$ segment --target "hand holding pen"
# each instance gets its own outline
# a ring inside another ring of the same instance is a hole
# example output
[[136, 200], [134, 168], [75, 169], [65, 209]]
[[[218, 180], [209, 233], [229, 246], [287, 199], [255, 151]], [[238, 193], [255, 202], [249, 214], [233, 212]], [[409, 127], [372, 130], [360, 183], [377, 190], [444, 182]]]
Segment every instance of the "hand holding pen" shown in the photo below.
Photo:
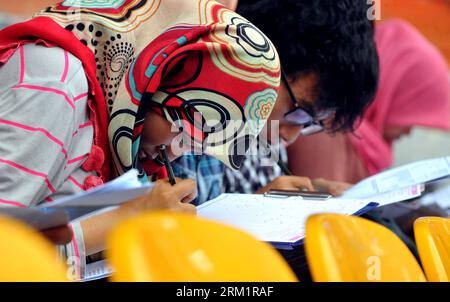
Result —
[[197, 185], [195, 181], [191, 179], [178, 179], [178, 182], [177, 182], [167, 154], [166, 146], [162, 145], [160, 147], [160, 156], [169, 176], [169, 181], [166, 179], [160, 179], [154, 182], [151, 190], [145, 195], [139, 197], [126, 203], [121, 206], [125, 211], [132, 213], [137, 213], [149, 210], [158, 209], [163, 209], [194, 214], [196, 213], [196, 207], [189, 203], [197, 197]]

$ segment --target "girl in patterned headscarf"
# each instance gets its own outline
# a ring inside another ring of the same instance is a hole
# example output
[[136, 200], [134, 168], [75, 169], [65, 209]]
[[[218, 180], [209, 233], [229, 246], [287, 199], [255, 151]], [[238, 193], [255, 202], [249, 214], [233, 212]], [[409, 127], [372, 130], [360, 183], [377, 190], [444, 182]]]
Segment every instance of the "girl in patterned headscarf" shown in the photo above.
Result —
[[[157, 153], [157, 147], [181, 136], [190, 148], [214, 156], [233, 169], [237, 169], [251, 141], [259, 134], [275, 103], [279, 82], [279, 60], [271, 43], [258, 29], [237, 14], [210, 0], [137, 0], [93, 1], [67, 0], [39, 12], [32, 20], [9, 27], [0, 32], [0, 80], [3, 85], [0, 91], [0, 193], [0, 205], [30, 207], [97, 186], [133, 168], [137, 169], [143, 182], [156, 173], [164, 175]], [[194, 210], [183, 203], [195, 197], [195, 184], [188, 180], [180, 181], [172, 187], [164, 180], [159, 180], [149, 195], [130, 202], [113, 211], [71, 225], [74, 235], [72, 242], [62, 249], [73, 260], [76, 276], [83, 276], [84, 257], [104, 249], [104, 234], [119, 220], [142, 210], [161, 207]]]

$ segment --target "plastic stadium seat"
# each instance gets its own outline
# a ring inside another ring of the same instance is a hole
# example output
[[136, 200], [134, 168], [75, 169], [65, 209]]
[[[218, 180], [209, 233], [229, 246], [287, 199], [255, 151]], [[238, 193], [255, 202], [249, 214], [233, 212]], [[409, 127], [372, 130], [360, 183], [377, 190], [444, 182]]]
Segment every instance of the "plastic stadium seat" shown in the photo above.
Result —
[[416, 220], [414, 224], [414, 231], [416, 243], [424, 270], [428, 280], [435, 282], [450, 282], [450, 219], [437, 217], [424, 217]]
[[112, 277], [111, 281], [186, 281], [190, 282], [203, 281], [297, 281], [295, 276], [283, 259], [270, 245], [260, 241], [245, 233], [224, 225], [190, 215], [165, 211], [147, 213], [124, 222], [113, 231], [108, 242], [107, 258], [115, 271]]
[[68, 281], [66, 274], [66, 269], [64, 265], [58, 262], [56, 248], [41, 235], [32, 229], [18, 221], [0, 215], [0, 282], [37, 282], [60, 281]]
[[359, 217], [334, 214], [313, 215], [307, 220], [305, 246], [308, 262], [314, 281], [337, 282], [406, 281], [426, 281], [424, 274], [416, 260], [405, 244], [392, 232], [383, 226]]

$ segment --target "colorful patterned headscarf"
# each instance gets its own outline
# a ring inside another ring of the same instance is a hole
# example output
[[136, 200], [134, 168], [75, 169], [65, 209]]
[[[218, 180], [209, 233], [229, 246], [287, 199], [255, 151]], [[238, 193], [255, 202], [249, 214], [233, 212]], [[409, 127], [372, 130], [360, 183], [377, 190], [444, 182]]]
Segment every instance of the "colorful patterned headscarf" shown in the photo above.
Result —
[[193, 141], [200, 145], [202, 151], [219, 159], [233, 169], [238, 169], [251, 141], [257, 137], [270, 114], [277, 97], [280, 70], [278, 56], [271, 42], [255, 27], [245, 19], [214, 1], [206, 0], [127, 0], [107, 1], [67, 0], [41, 11], [37, 16], [49, 17], [74, 34], [95, 54], [97, 76], [109, 109], [109, 137], [116, 174], [121, 174], [132, 168], [140, 169], [142, 178], [146, 179], [138, 154], [144, 120], [149, 110], [155, 110], [188, 132]]

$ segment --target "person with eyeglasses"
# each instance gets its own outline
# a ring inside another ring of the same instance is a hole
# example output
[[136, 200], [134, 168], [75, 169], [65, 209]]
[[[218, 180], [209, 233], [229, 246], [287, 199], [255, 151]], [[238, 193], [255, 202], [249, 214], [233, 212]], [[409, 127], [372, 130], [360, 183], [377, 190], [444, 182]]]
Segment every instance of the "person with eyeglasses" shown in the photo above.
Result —
[[287, 149], [292, 160], [290, 164], [293, 174], [311, 177], [320, 177], [353, 183], [380, 172], [392, 166], [394, 161], [394, 143], [403, 136], [409, 134], [413, 128], [422, 127], [444, 131], [450, 131], [450, 89], [447, 62], [439, 50], [408, 22], [398, 19], [391, 19], [377, 24], [375, 36], [380, 59], [380, 85], [374, 102], [354, 133], [345, 133], [332, 136], [324, 134], [297, 141]]

